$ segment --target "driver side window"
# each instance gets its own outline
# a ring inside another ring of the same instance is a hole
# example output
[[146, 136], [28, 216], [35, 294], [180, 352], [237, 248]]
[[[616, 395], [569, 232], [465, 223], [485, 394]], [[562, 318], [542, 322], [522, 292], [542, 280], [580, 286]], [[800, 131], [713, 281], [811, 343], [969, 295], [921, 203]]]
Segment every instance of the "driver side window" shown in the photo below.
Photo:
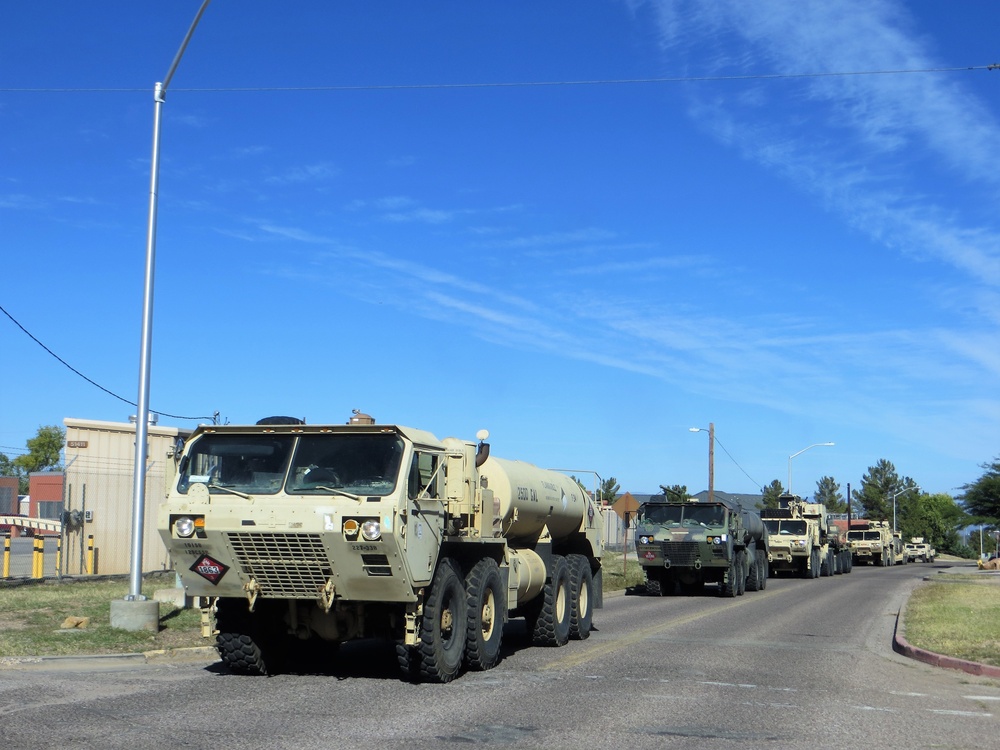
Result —
[[407, 492], [410, 500], [416, 499], [420, 495], [425, 493], [432, 497], [438, 497], [438, 485], [440, 478], [438, 474], [439, 456], [430, 453], [414, 452], [408, 477], [408, 487]]

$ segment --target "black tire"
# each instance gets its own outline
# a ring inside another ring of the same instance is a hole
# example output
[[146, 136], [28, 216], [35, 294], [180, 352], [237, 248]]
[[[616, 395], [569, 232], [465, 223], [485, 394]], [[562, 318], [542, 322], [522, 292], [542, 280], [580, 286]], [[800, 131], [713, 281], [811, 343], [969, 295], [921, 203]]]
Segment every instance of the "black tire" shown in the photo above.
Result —
[[646, 582], [645, 586], [647, 595], [652, 596], [659, 597], [663, 595], [663, 589], [659, 569], [646, 568]]
[[826, 554], [824, 555], [820, 564], [820, 576], [825, 577], [829, 577], [833, 575], [831, 551], [828, 549]]
[[819, 561], [818, 550], [813, 549], [810, 556], [807, 571], [806, 569], [804, 577], [814, 579], [819, 577], [819, 570], [820, 566]]
[[745, 582], [745, 589], [748, 591], [759, 591], [761, 580], [759, 568], [760, 562], [759, 555], [756, 551], [751, 559]]
[[216, 622], [219, 631], [216, 637], [216, 644], [224, 667], [232, 674], [255, 676], [265, 676], [276, 672], [279, 665], [276, 637], [268, 638], [268, 628], [261, 626], [267, 616], [266, 605], [260, 605], [257, 614], [251, 613], [245, 600], [229, 599], [221, 599], [218, 604]]
[[506, 619], [506, 593], [497, 563], [491, 558], [479, 560], [466, 577], [465, 584], [467, 599], [467, 626], [465, 650], [466, 665], [473, 670], [484, 671], [493, 668], [499, 660], [500, 656], [504, 623]]
[[745, 550], [741, 550], [736, 556], [737, 566], [737, 596], [741, 596], [745, 594], [746, 588], [747, 570], [748, 566], [747, 561], [747, 555]]
[[757, 550], [758, 564], [759, 590], [765, 590], [769, 576], [769, 566], [766, 552], [763, 550]]
[[593, 575], [589, 560], [585, 555], [573, 554], [566, 557], [570, 568], [571, 594], [571, 605], [569, 637], [575, 640], [584, 640], [589, 637], [592, 626], [594, 607]]
[[553, 555], [550, 574], [542, 593], [539, 595], [532, 630], [532, 644], [538, 646], [561, 646], [566, 644], [569, 638], [571, 606], [570, 575], [569, 565], [563, 556]]
[[465, 588], [456, 563], [447, 558], [442, 558], [439, 562], [426, 599], [419, 628], [419, 680], [429, 682], [448, 683], [458, 675], [462, 666], [465, 653], [467, 619], [467, 602]]
[[738, 584], [737, 579], [740, 573], [735, 554], [734, 558], [731, 562], [725, 580], [720, 583], [719, 591], [721, 596], [725, 598], [732, 598], [737, 596], [738, 588]]

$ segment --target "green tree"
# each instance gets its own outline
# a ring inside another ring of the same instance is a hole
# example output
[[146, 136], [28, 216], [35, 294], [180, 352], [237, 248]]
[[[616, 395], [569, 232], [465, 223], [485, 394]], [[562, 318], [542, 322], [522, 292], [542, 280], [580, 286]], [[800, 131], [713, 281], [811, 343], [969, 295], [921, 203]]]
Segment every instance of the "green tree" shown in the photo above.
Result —
[[814, 501], [825, 505], [828, 513], [845, 513], [847, 510], [847, 504], [840, 491], [840, 485], [835, 481], [833, 477], [823, 476], [817, 483], [817, 489], [814, 495]]
[[994, 523], [1000, 522], [1000, 456], [991, 462], [980, 465], [986, 472], [973, 483], [963, 485], [961, 489], [964, 494], [959, 498], [962, 502], [967, 513], [977, 519]]
[[16, 477], [18, 480], [18, 494], [27, 494], [28, 490], [28, 477], [20, 467], [11, 459], [7, 455], [0, 453], [0, 476], [9, 477]]
[[29, 452], [15, 458], [13, 462], [23, 473], [28, 474], [58, 467], [60, 463], [61, 452], [65, 445], [65, 434], [63, 428], [53, 425], [39, 427], [35, 437], [25, 441]]
[[763, 488], [762, 494], [763, 496], [760, 505], [761, 508], [777, 508], [779, 505], [778, 499], [785, 491], [780, 481], [776, 479]]
[[16, 476], [19, 481], [18, 494], [26, 494], [29, 490], [29, 477], [30, 473], [58, 467], [62, 450], [65, 444], [65, 437], [63, 429], [57, 426], [41, 426], [34, 437], [26, 441], [28, 452], [13, 459], [0, 453], [0, 476]]
[[893, 513], [893, 495], [897, 494], [897, 506], [901, 491], [916, 490], [916, 483], [909, 477], [900, 478], [892, 462], [881, 458], [875, 466], [871, 466], [861, 481], [861, 488], [854, 493], [853, 501], [859, 506], [865, 517], [875, 520], [891, 520]]
[[613, 504], [617, 497], [620, 487], [615, 477], [610, 478], [602, 481], [598, 493], [598, 501], [603, 504]]
[[661, 484], [659, 486], [667, 501], [686, 501], [690, 496], [686, 485], [665, 485]]
[[897, 509], [898, 520], [897, 525], [905, 542], [914, 537], [920, 537], [940, 551], [950, 551], [961, 546], [959, 530], [969, 525], [971, 519], [949, 494], [919, 494], [915, 492], [906, 492], [896, 500], [904, 499], [902, 506]]

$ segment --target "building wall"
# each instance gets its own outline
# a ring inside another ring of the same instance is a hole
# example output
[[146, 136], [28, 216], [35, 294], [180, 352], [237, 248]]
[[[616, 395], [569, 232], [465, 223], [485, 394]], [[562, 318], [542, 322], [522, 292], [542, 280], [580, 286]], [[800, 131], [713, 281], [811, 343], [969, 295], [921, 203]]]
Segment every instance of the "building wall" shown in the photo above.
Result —
[[19, 513], [19, 483], [17, 477], [0, 477], [0, 515], [15, 515]]
[[[131, 564], [133, 496], [133, 478], [136, 426], [132, 424], [65, 418], [66, 434], [65, 462], [66, 510], [78, 512], [79, 524], [65, 529], [63, 573], [72, 574], [86, 573], [89, 539], [92, 535], [96, 561], [94, 573], [102, 574], [129, 573]], [[169, 557], [156, 529], [158, 505], [165, 499], [167, 482], [173, 477], [173, 451], [178, 440], [187, 437], [191, 431], [150, 425], [148, 432], [148, 441], [143, 525], [143, 572], [169, 569]]]
[[29, 502], [28, 517], [35, 518], [61, 520], [63, 507], [63, 488], [64, 476], [62, 472], [50, 471], [43, 472], [33, 472], [29, 474]]

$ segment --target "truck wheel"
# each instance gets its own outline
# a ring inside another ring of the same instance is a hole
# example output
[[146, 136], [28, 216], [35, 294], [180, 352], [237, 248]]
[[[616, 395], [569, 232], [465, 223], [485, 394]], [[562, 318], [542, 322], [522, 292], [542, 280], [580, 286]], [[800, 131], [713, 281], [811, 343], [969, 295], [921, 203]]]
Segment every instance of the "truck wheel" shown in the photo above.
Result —
[[731, 562], [727, 573], [725, 581], [720, 582], [720, 595], [725, 598], [732, 598], [737, 596], [738, 588], [738, 584], [737, 579], [740, 572], [737, 565], [737, 562], [734, 555], [734, 559]]
[[552, 555], [552, 567], [548, 581], [538, 599], [532, 632], [532, 644], [540, 646], [564, 646], [569, 638], [571, 603], [569, 567], [564, 556]]
[[461, 668], [465, 651], [467, 618], [467, 603], [465, 589], [456, 564], [448, 558], [442, 558], [439, 563], [430, 587], [430, 592], [425, 601], [419, 631], [419, 676], [423, 681], [447, 683], [457, 676]]
[[265, 617], [266, 605], [260, 607], [256, 615], [248, 611], [248, 606], [245, 600], [221, 599], [218, 604], [216, 619], [219, 632], [216, 637], [216, 643], [223, 664], [228, 671], [234, 674], [257, 676], [273, 674], [277, 667], [278, 657], [275, 642], [276, 638], [268, 639], [264, 629], [261, 625], [261, 618]]
[[499, 660], [500, 655], [506, 607], [506, 593], [497, 563], [491, 557], [478, 561], [466, 577], [465, 583], [468, 610], [465, 655], [467, 666], [474, 670], [484, 671], [493, 668]]
[[573, 554], [566, 557], [570, 568], [571, 592], [571, 607], [569, 635], [571, 639], [582, 640], [589, 638], [592, 625], [593, 613], [593, 575], [588, 558], [583, 555]]
[[651, 569], [646, 569], [646, 595], [659, 597], [663, 595], [662, 584], [658, 571]]
[[757, 550], [758, 564], [759, 591], [765, 590], [769, 576], [769, 567], [766, 554], [763, 550]]
[[745, 582], [745, 590], [750, 591], [756, 591], [760, 590], [759, 555], [755, 552], [751, 559]]
[[747, 556], [745, 550], [736, 555], [737, 569], [737, 596], [741, 596], [745, 594], [746, 588], [746, 581], [748, 574]]

